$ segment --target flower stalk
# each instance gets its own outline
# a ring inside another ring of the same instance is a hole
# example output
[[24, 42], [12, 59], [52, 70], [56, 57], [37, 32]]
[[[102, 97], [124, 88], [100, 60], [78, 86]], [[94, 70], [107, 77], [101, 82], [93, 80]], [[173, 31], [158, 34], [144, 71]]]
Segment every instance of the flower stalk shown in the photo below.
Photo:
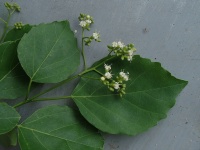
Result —
[[[6, 34], [9, 28], [9, 25], [10, 19], [12, 15], [15, 11], [20, 12], [21, 10], [20, 6], [16, 3], [10, 3], [6, 2], [5, 4], [4, 2], [4, 5], [6, 8], [8, 12], [8, 16], [6, 22], [4, 19], [0, 18], [1, 21], [4, 22], [5, 26], [4, 25], [4, 30], [0, 40], [0, 44], [4, 39]], [[22, 23], [21, 24], [17, 24], [17, 26], [21, 27]]]
[[87, 67], [86, 62], [84, 48], [84, 29], [82, 27], [82, 52], [81, 50], [83, 59], [84, 65], [84, 66], [85, 71]]

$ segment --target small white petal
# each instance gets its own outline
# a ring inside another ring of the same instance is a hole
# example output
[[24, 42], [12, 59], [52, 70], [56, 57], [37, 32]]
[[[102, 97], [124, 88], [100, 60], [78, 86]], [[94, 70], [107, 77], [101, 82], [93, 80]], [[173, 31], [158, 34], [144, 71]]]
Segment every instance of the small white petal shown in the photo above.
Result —
[[111, 79], [112, 78], [112, 74], [110, 72], [106, 72], [104, 76], [108, 79]]
[[115, 90], [116, 88], [116, 90], [119, 89], [120, 84], [117, 82], [115, 82], [113, 86]]
[[89, 24], [91, 24], [91, 20], [87, 20], [85, 21]]
[[126, 74], [122, 71], [119, 73], [121, 77], [124, 77]]
[[99, 33], [95, 32], [93, 33], [93, 37], [95, 40], [99, 39]]
[[129, 79], [129, 75], [128, 77], [129, 73], [127, 73], [127, 74], [122, 71], [119, 73], [121, 77], [122, 77], [124, 81], [128, 81]]
[[125, 46], [124, 43], [123, 43], [120, 41], [117, 43], [120, 48], [123, 48]]
[[85, 27], [87, 23], [85, 21], [81, 21], [79, 25], [82, 27]]
[[117, 47], [118, 46], [117, 42], [113, 42], [112, 45], [112, 47]]
[[133, 50], [129, 50], [128, 53], [129, 56], [133, 56], [134, 51]]
[[104, 67], [106, 71], [112, 70], [111, 69], [111, 65], [104, 64]]
[[128, 75], [124, 76], [124, 80], [127, 81], [129, 80], [128, 76], [126, 76]]
[[127, 60], [131, 62], [132, 61], [132, 57], [134, 56], [128, 56]]

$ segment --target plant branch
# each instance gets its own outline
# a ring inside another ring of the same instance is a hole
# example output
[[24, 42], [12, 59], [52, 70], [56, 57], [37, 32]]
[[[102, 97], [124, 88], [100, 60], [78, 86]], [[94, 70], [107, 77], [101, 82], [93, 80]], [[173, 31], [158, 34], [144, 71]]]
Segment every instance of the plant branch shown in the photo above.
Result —
[[84, 78], [96, 80], [100, 80], [100, 78], [94, 78], [86, 76], [81, 77]]
[[10, 14], [11, 15], [15, 12], [15, 8]]
[[84, 65], [84, 70], [86, 70], [87, 66], [86, 67], [86, 62], [84, 48], [84, 29], [82, 29], [82, 52], [81, 50], [83, 59]]
[[88, 37], [81, 37], [84, 39], [90, 38]]
[[56, 100], [67, 99], [73, 97], [71, 96], [61, 96], [63, 97], [58, 97], [48, 98], [44, 98], [36, 99], [29, 101], [24, 101], [17, 104], [12, 107], [16, 108], [19, 107], [25, 104], [33, 102], [42, 101]]
[[23, 101], [13, 106], [15, 108], [19, 107], [32, 101]]
[[5, 24], [4, 30], [2, 36], [0, 40], [0, 44], [2, 42], [7, 32], [10, 20], [12, 13], [11, 14], [8, 10], [8, 16], [7, 21], [4, 22]]
[[29, 99], [27, 100], [30, 101], [31, 101], [39, 97], [40, 96], [45, 94], [61, 86], [66, 83], [71, 81], [72, 80], [77, 78], [78, 77], [80, 76], [78, 75], [76, 75], [63, 81], [59, 83], [44, 91], [40, 93]]
[[111, 50], [108, 55], [109, 57], [113, 51], [114, 50]]
[[26, 95], [25, 100], [26, 102], [29, 96], [30, 91], [32, 83], [32, 79], [31, 78], [28, 86], [28, 89]]
[[1, 21], [6, 24], [7, 23], [4, 19], [0, 18]]
[[43, 98], [35, 99], [31, 102], [41, 101], [44, 101], [55, 100], [68, 99], [72, 97], [73, 96], [64, 96], [60, 97], [56, 97], [48, 98]]
[[92, 68], [96, 69], [97, 68], [106, 62], [113, 59], [117, 57], [118, 56], [114, 55], [104, 61], [100, 63], [94, 67]]
[[102, 76], [104, 76], [104, 74], [99, 71], [95, 69], [93, 70]]

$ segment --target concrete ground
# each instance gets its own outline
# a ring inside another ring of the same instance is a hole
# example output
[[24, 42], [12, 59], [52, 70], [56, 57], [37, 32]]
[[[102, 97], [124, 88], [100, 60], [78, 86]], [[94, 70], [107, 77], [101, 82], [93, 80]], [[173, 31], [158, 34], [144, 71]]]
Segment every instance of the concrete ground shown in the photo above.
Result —
[[[91, 31], [99, 31], [101, 35], [102, 43], [93, 43], [86, 51], [87, 60], [89, 65], [107, 54], [107, 45], [114, 41], [119, 40], [129, 43], [134, 43], [137, 49], [137, 54], [149, 58], [153, 61], [157, 61], [161, 62], [163, 67], [171, 72], [176, 77], [189, 81], [189, 83], [177, 99], [177, 103], [170, 111], [167, 118], [159, 122], [158, 125], [139, 135], [135, 136], [114, 135], [104, 134], [105, 140], [105, 150], [200, 150], [200, 66], [200, 1], [198, 0], [111, 0], [33, 0], [31, 1], [19, 0], [12, 1], [19, 3], [22, 9], [21, 13], [14, 15], [10, 23], [12, 24], [17, 21], [22, 21], [23, 23], [36, 24], [58, 20], [68, 19], [71, 24], [71, 28], [78, 31], [77, 36], [80, 40], [81, 30], [77, 18], [80, 13], [84, 13], [89, 14], [94, 17], [95, 21]], [[45, 105], [54, 103], [56, 102], [45, 102], [28, 105], [19, 109], [24, 118], [38, 108]], [[72, 86], [62, 87], [48, 95], [69, 94], [76, 82], [74, 82]], [[1, 0], [0, 5], [0, 16], [5, 18], [6, 14], [3, 4], [6, 0]], [[19, 150], [19, 148], [9, 148], [5, 149], [0, 146], [0, 150]], [[4, 25], [0, 22], [0, 34]], [[48, 86], [47, 85], [37, 90], [39, 91]], [[61, 101], [56, 103], [61, 104], [66, 103]]]

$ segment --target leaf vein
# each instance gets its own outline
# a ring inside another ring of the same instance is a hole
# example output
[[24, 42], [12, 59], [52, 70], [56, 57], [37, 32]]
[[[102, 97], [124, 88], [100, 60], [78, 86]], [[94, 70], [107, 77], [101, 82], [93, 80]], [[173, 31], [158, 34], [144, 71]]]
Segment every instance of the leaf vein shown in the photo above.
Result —
[[41, 69], [47, 68], [57, 63], [59, 63], [66, 60], [71, 58], [72, 57], [77, 53], [79, 53], [77, 51], [71, 55], [70, 56], [58, 61], [48, 65], [44, 67], [41, 67]]
[[68, 127], [78, 124], [79, 123], [74, 123], [72, 124], [63, 126], [53, 130], [47, 133], [51, 133], [58, 130]]
[[136, 80], [146, 73], [148, 72], [146, 71], [142, 73], [135, 78], [129, 85], [129, 87], [133, 84], [134, 84]]
[[31, 78], [32, 80], [34, 77], [40, 69], [49, 56], [51, 53], [53, 49], [57, 43], [60, 39], [66, 28], [66, 25], [63, 30], [60, 34], [57, 40], [56, 40], [54, 44], [45, 58], [37, 69], [36, 71]]
[[77, 142], [69, 139], [65, 139], [61, 137], [55, 136], [57, 135], [53, 135], [37, 130], [33, 129], [20, 125], [19, 128], [22, 128], [36, 132], [46, 135], [56, 138], [66, 141], [67, 141], [78, 144], [86, 146], [93, 148], [97, 148], [86, 144], [80, 143]]
[[121, 98], [125, 100], [124, 101], [135, 107], [136, 107], [141, 110], [146, 112], [151, 113], [158, 115], [164, 114], [163, 115], [165, 114], [161, 113], [152, 112], [141, 107], [140, 107], [137, 105], [133, 103], [132, 103], [126, 99], [125, 98]]
[[15, 68], [20, 64], [18, 62], [8, 73], [4, 75], [0, 81], [0, 82], [4, 80]]
[[74, 94], [80, 91], [89, 81], [88, 78], [87, 80], [83, 80], [85, 83], [80, 87], [78, 87], [80, 88], [76, 90], [73, 94]]
[[34, 136], [41, 145], [47, 150], [48, 150], [41, 142], [33, 131], [32, 132]]
[[130, 124], [134, 124], [130, 122], [127, 121], [129, 120], [127, 120], [123, 117], [118, 114], [115, 113], [108, 109], [104, 107], [98, 103], [87, 98], [85, 99], [87, 99], [91, 102], [96, 104], [97, 105], [101, 108], [104, 109], [109, 112], [113, 114], [115, 115], [113, 116], [116, 116], [120, 118], [120, 119], [125, 121], [126, 122]]
[[[26, 138], [25, 138], [23, 133], [20, 128], [18, 128], [25, 142], [28, 149], [30, 150], [30, 148], [28, 142], [26, 140]], [[18, 143], [20, 144], [20, 142]], [[21, 147], [22, 146], [20, 146], [20, 147]]]

